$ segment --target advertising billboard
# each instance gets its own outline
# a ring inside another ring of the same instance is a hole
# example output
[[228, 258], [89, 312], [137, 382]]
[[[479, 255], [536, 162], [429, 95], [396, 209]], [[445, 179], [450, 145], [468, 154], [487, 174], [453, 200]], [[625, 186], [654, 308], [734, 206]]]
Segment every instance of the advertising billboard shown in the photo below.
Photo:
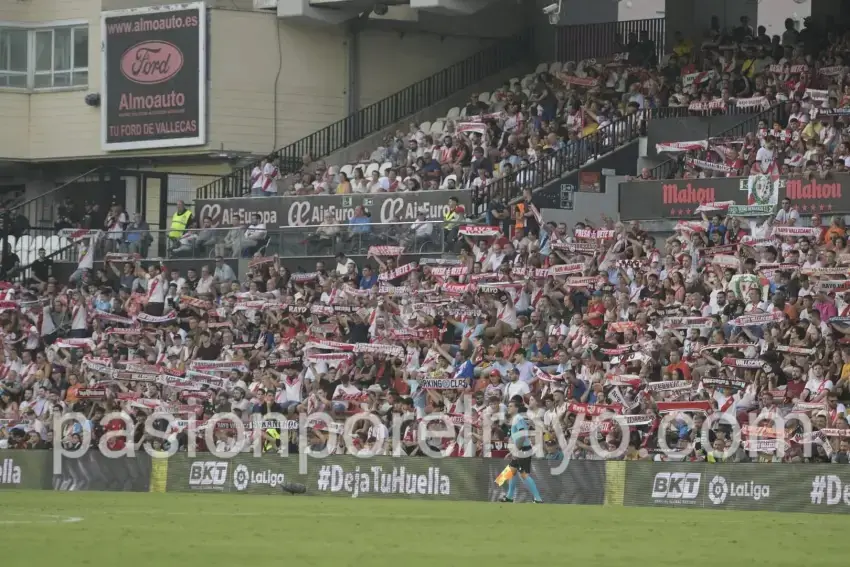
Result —
[[204, 2], [104, 12], [101, 16], [102, 49], [101, 114], [102, 148], [107, 151], [144, 149], [202, 145], [206, 142], [206, 12]]

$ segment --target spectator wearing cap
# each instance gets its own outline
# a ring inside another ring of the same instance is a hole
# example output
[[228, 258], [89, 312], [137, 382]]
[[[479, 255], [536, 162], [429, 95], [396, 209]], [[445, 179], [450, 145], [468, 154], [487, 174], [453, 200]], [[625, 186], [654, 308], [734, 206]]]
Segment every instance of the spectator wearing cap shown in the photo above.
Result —
[[509, 369], [508, 374], [508, 382], [505, 387], [503, 401], [506, 403], [511, 400], [515, 396], [525, 397], [530, 394], [530, 388], [528, 382], [520, 380], [520, 371], [515, 367]]

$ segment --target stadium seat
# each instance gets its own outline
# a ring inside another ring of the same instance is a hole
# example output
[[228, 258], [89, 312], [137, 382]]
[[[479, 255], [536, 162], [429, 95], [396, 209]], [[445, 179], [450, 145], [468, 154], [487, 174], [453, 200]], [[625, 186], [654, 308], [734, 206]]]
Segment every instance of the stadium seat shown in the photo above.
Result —
[[488, 92], [482, 92], [479, 96], [478, 100], [486, 104], [489, 104], [491, 99], [491, 94]]
[[467, 114], [467, 110], [465, 106], [461, 109], [460, 116], [460, 118], [465, 118]]
[[37, 251], [41, 248], [45, 248], [45, 237], [42, 235], [31, 236], [30, 243], [30, 247], [32, 254], [37, 255]]
[[371, 176], [373, 172], [378, 171], [380, 174], [380, 164], [376, 163], [373, 162], [368, 165], [365, 171], [365, 175], [368, 179]]
[[47, 254], [55, 253], [61, 249], [62, 244], [59, 236], [54, 235], [44, 240], [44, 246]]
[[555, 74], [561, 71], [562, 65], [560, 62], [554, 62], [550, 65], [549, 69], [549, 73], [551, 74]]
[[460, 115], [461, 109], [458, 107], [452, 107], [448, 112], [446, 118], [449, 119], [454, 119], [459, 117]]
[[433, 122], [431, 126], [430, 133], [435, 135], [442, 136], [443, 132], [444, 124], [442, 121], [436, 120], [438, 121]]
[[549, 65], [550, 64], [545, 63], [539, 63], [535, 70], [535, 74], [537, 74], [548, 71]]
[[18, 256], [22, 265], [30, 263], [29, 257], [31, 242], [31, 237], [25, 234], [19, 237], [13, 250]]
[[379, 171], [381, 175], [385, 175], [388, 169], [392, 169], [393, 165], [392, 162], [388, 161], [380, 165]]
[[351, 178], [352, 177], [353, 165], [350, 164], [346, 164], [341, 167], [339, 171], [340, 173], [344, 173], [347, 177]]

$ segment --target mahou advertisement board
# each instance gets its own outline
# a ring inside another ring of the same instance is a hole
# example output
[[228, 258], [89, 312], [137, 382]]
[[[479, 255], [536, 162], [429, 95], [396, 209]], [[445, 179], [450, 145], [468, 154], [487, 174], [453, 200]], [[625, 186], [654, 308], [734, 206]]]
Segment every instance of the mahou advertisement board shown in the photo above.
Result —
[[754, 204], [779, 205], [786, 197], [801, 215], [844, 213], [850, 212], [850, 193], [844, 191], [843, 185], [850, 187], [850, 175], [843, 173], [832, 173], [824, 178], [818, 175], [809, 175], [802, 177], [781, 177], [757, 176], [733, 178], [677, 179], [654, 181], [633, 181], [620, 184], [619, 207], [621, 220], [690, 219], [699, 217], [698, 208], [703, 203], [732, 201], [740, 205]]
[[102, 43], [102, 84], [101, 96], [102, 148], [107, 151], [161, 148], [201, 145], [206, 144], [206, 11], [204, 2], [192, 3], [126, 10], [103, 12], [101, 21]]

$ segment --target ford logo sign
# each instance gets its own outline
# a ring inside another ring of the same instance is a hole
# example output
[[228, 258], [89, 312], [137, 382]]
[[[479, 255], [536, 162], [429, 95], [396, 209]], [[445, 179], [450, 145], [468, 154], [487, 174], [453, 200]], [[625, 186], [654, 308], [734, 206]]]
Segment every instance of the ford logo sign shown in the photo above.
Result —
[[162, 83], [174, 77], [181, 69], [184, 63], [184, 56], [178, 47], [171, 43], [162, 41], [147, 41], [135, 45], [124, 52], [121, 58], [120, 64], [122, 74], [129, 80], [135, 83], [148, 85]]

